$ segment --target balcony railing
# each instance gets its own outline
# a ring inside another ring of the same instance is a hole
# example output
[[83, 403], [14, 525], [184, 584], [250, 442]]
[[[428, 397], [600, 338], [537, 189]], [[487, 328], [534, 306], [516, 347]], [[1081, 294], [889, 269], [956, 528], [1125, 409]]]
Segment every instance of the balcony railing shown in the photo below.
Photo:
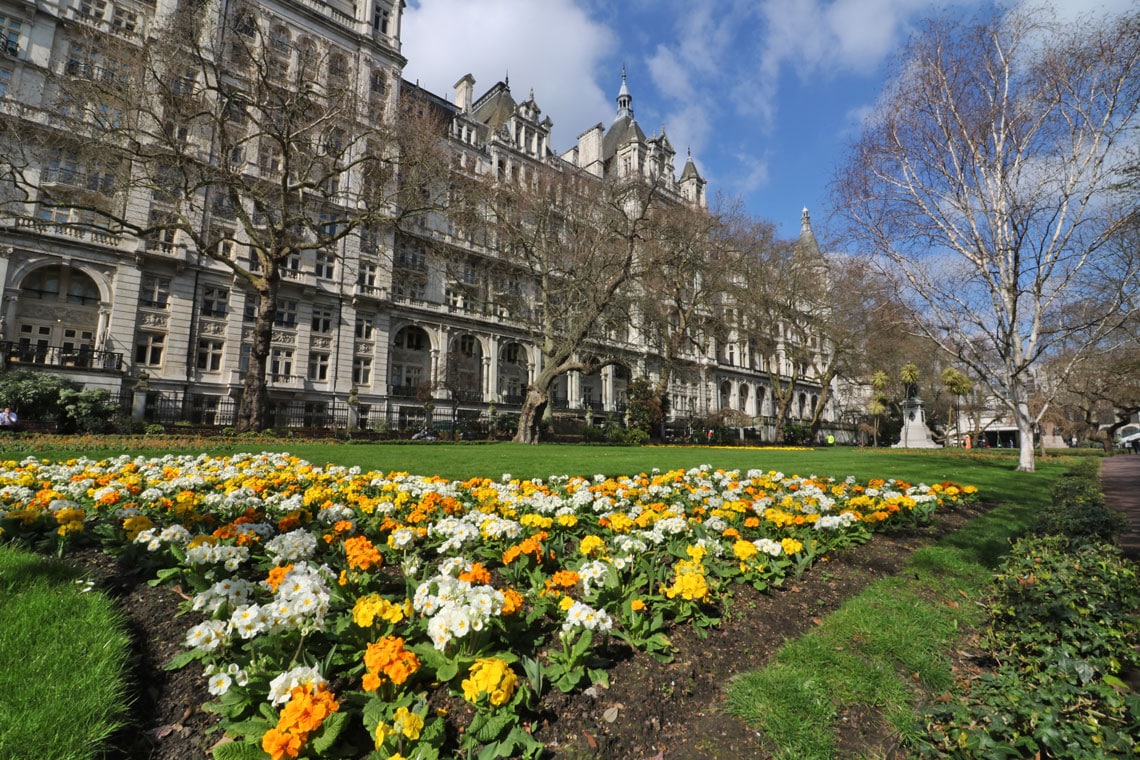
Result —
[[13, 341], [1, 341], [0, 346], [0, 354], [8, 367], [20, 365], [113, 371], [121, 371], [123, 363], [122, 353], [96, 350], [85, 347], [74, 348], [70, 347], [25, 344]]

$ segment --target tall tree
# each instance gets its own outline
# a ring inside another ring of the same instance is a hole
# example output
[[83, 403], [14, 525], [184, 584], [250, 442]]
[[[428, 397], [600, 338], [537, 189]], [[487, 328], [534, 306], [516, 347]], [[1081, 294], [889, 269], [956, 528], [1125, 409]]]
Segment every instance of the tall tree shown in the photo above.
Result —
[[749, 360], [767, 373], [774, 406], [774, 440], [782, 443], [786, 427], [803, 383], [813, 378], [819, 350], [817, 326], [822, 306], [821, 278], [826, 276], [817, 261], [798, 256], [794, 244], [777, 239], [770, 223], [744, 219], [734, 235], [739, 254], [738, 274], [731, 292], [729, 307], [739, 311], [738, 319], [727, 321], [737, 335], [727, 334], [726, 339], [736, 338], [745, 345]]
[[710, 328], [718, 316], [713, 306], [725, 292], [734, 271], [734, 241], [728, 233], [733, 227], [732, 219], [740, 216], [740, 209], [730, 206], [714, 212], [684, 204], [670, 204], [653, 208], [640, 259], [636, 307], [643, 340], [655, 348], [660, 360], [652, 392], [660, 406], [664, 406], [670, 386], [683, 366], [692, 369], [709, 350]]
[[1137, 306], [1131, 299], [1138, 290], [1136, 252], [1106, 245], [1134, 210], [1134, 202], [1123, 213], [1110, 196], [1126, 165], [1126, 144], [1134, 132], [1140, 77], [1140, 15], [1135, 13], [1062, 25], [1042, 10], [1020, 9], [970, 20], [947, 18], [927, 23], [906, 47], [899, 75], [884, 93], [836, 182], [838, 208], [848, 221], [852, 240], [870, 247], [904, 275], [911, 294], [924, 308], [923, 330], [942, 348], [979, 378], [1008, 410], [1021, 435], [1019, 470], [1034, 470], [1033, 416], [1029, 402], [1032, 374], [1047, 354], [1076, 333], [1090, 346]]
[[239, 431], [262, 428], [267, 404], [266, 372], [282, 280], [296, 277], [302, 256], [332, 265], [350, 240], [376, 258], [392, 247], [382, 242], [403, 219], [427, 212], [424, 189], [446, 176], [447, 159], [439, 147], [442, 131], [420, 110], [398, 114], [395, 69], [377, 62], [375, 69], [326, 41], [293, 40], [288, 30], [241, 3], [228, 4], [223, 14], [213, 2], [178, 4], [145, 41], [115, 38], [76, 24], [69, 63], [45, 83], [45, 96], [56, 111], [54, 118], [30, 118], [23, 112], [4, 111], [0, 118], [6, 149], [2, 169], [16, 192], [3, 208], [17, 218], [139, 238], [150, 253], [182, 257], [188, 251], [229, 268], [236, 282], [256, 299], [252, 346], [236, 422]]
[[571, 371], [591, 374], [617, 359], [601, 349], [621, 326], [628, 330], [631, 294], [629, 288], [637, 270], [639, 250], [658, 194], [658, 185], [641, 177], [601, 179], [569, 168], [537, 167], [533, 177], [509, 181], [493, 177], [467, 177], [466, 201], [456, 211], [463, 225], [485, 224], [520, 285], [500, 300], [529, 333], [530, 342], [538, 348], [539, 359], [523, 401], [515, 441], [538, 443], [542, 417], [551, 400], [551, 390], [557, 378]]

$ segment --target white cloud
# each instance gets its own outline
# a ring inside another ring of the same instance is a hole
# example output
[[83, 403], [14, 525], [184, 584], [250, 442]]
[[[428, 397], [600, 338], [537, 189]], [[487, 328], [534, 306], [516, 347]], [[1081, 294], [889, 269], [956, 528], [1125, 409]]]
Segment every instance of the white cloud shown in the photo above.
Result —
[[561, 152], [575, 144], [577, 135], [597, 122], [612, 118], [618, 82], [616, 72], [601, 71], [602, 64], [617, 48], [617, 39], [613, 32], [590, 16], [572, 0], [423, 0], [407, 6], [402, 27], [402, 52], [409, 60], [404, 77], [451, 100], [454, 83], [468, 72], [476, 78], [476, 97], [508, 74], [515, 99], [524, 100], [532, 88], [539, 106], [554, 122], [554, 147]]

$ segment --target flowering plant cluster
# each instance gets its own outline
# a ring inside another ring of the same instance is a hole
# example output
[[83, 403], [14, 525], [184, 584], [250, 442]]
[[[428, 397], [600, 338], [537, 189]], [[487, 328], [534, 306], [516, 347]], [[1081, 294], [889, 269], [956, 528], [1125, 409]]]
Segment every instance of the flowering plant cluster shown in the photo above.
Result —
[[[865, 482], [706, 467], [617, 478], [556, 476], [544, 481], [475, 478], [462, 482], [333, 466], [320, 468], [286, 454], [262, 453], [220, 458], [184, 456], [0, 463], [0, 537], [29, 543], [97, 541], [153, 569], [156, 583], [179, 583], [188, 594], [187, 611], [197, 615], [171, 668], [200, 662], [230, 742], [217, 746], [214, 757], [313, 757], [436, 758], [459, 749], [485, 757], [536, 756], [542, 751], [523, 722], [545, 689], [572, 690], [587, 681], [605, 682], [605, 665], [594, 643], [612, 635], [667, 660], [670, 625], [715, 626], [719, 608], [734, 582], [764, 589], [802, 572], [823, 555], [865, 540], [884, 526], [926, 520], [938, 506], [970, 498], [976, 489], [951, 483], [916, 485], [881, 478]], [[441, 689], [470, 706], [459, 718], [438, 708]]]

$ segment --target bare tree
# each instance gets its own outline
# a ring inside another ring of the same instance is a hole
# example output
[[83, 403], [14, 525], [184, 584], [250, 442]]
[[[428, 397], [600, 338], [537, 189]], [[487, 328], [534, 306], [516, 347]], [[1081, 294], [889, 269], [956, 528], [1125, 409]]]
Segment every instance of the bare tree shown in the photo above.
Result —
[[1033, 419], [1029, 404], [1031, 373], [1047, 354], [1073, 334], [1082, 333], [1088, 346], [1137, 306], [1128, 300], [1138, 291], [1136, 253], [1107, 245], [1128, 216], [1111, 203], [1110, 192], [1125, 165], [1127, 142], [1133, 134], [1140, 77], [1140, 17], [1135, 14], [1062, 26], [1040, 10], [1019, 9], [1003, 16], [933, 21], [920, 30], [904, 53], [901, 71], [855, 144], [848, 166], [836, 177], [837, 205], [850, 224], [852, 240], [868, 245], [901, 272], [925, 314], [921, 326], [944, 350], [971, 370], [1006, 407], [1021, 434], [1020, 470], [1034, 470]]
[[651, 391], [659, 404], [663, 404], [679, 367], [693, 368], [696, 362], [707, 353], [710, 327], [719, 314], [714, 307], [724, 294], [731, 280], [736, 259], [733, 240], [729, 232], [734, 226], [731, 220], [741, 214], [739, 208], [730, 207], [715, 213], [683, 204], [672, 204], [653, 209], [650, 228], [644, 243], [638, 285], [638, 318], [644, 340], [656, 349], [659, 359], [657, 376]]
[[819, 289], [818, 305], [810, 316], [812, 330], [819, 338], [819, 350], [812, 355], [808, 373], [821, 388], [811, 415], [810, 425], [813, 435], [818, 432], [837, 379], [867, 383], [873, 370], [881, 366], [897, 347], [912, 343], [910, 311], [900, 299], [892, 281], [882, 276], [877, 267], [865, 258], [833, 255], [827, 258], [826, 271], [816, 278]]
[[631, 295], [628, 287], [634, 278], [641, 241], [658, 194], [658, 185], [641, 177], [603, 179], [563, 166], [548, 165], [537, 168], [533, 176], [510, 182], [491, 177], [468, 177], [468, 218], [460, 218], [462, 224], [485, 224], [518, 287], [498, 298], [512, 317], [523, 325], [540, 355], [524, 398], [515, 441], [537, 444], [541, 419], [551, 399], [551, 388], [558, 377], [574, 370], [589, 375], [618, 359], [603, 352], [606, 330], [628, 322]]
[[736, 335], [724, 335], [726, 340], [734, 337], [744, 343], [751, 362], [767, 373], [775, 409], [774, 420], [775, 442], [783, 442], [785, 429], [794, 407], [794, 402], [804, 383], [812, 379], [819, 349], [819, 335], [816, 329], [823, 300], [822, 283], [827, 274], [821, 260], [799, 255], [794, 245], [776, 238], [772, 224], [744, 219], [733, 233], [739, 255], [738, 274], [728, 303], [740, 313], [735, 320], [726, 320], [726, 329], [734, 331]]
[[252, 345], [235, 426], [241, 431], [262, 428], [267, 398], [266, 374], [281, 282], [297, 272], [302, 255], [332, 265], [350, 242], [377, 257], [392, 247], [383, 241], [406, 217], [426, 213], [432, 205], [424, 189], [446, 176], [447, 160], [439, 146], [443, 133], [420, 106], [400, 111], [392, 76], [321, 40], [293, 40], [290, 31], [254, 14], [253, 8], [234, 2], [221, 14], [213, 3], [182, 3], [144, 41], [117, 40], [76, 28], [70, 62], [46, 84], [58, 115], [29, 130], [28, 114], [2, 117], [6, 140], [14, 147], [5, 169], [22, 194], [4, 209], [17, 216], [138, 237], [148, 251], [180, 255], [184, 248], [231, 269], [236, 282], [255, 298]]

